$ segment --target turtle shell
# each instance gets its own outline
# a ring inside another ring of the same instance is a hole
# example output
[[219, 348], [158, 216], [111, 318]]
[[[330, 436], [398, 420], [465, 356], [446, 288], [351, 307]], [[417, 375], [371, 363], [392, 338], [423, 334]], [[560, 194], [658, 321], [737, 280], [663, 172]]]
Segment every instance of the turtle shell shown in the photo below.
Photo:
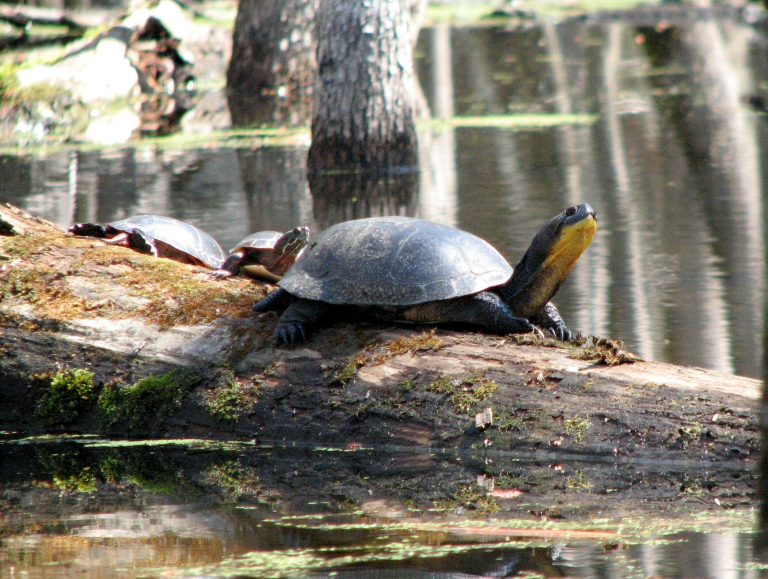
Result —
[[173, 218], [153, 215], [140, 215], [109, 223], [107, 227], [118, 231], [132, 234], [136, 232], [140, 233], [154, 249], [154, 253], [159, 256], [176, 257], [169, 255], [165, 255], [164, 250], [153, 242], [158, 241], [214, 269], [221, 267], [227, 256], [217, 242], [208, 234], [190, 224]]
[[278, 284], [290, 293], [302, 298], [337, 304], [368, 306], [405, 306], [473, 294], [504, 283], [511, 277], [513, 269], [491, 245], [475, 235], [450, 227], [419, 219], [400, 217], [381, 217], [343, 222], [323, 231]]
[[274, 249], [277, 242], [284, 234], [276, 231], [261, 231], [250, 235], [237, 244], [237, 245], [229, 251], [232, 253], [249, 248], [260, 250], [267, 250]]

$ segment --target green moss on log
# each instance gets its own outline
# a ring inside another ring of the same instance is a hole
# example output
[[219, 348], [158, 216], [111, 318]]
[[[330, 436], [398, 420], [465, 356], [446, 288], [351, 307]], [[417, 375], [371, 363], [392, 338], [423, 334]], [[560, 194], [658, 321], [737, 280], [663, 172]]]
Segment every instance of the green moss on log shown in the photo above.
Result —
[[50, 377], [49, 385], [38, 402], [35, 411], [36, 416], [51, 424], [62, 424], [74, 421], [82, 410], [86, 409], [91, 403], [94, 397], [95, 389], [93, 380], [94, 376], [93, 372], [83, 369], [64, 368]]
[[98, 400], [98, 408], [99, 418], [108, 428], [119, 423], [129, 430], [145, 427], [158, 422], [178, 408], [183, 398], [202, 379], [196, 372], [185, 370], [175, 370], [160, 376], [150, 376], [139, 381], [131, 386], [107, 385], [102, 391]]

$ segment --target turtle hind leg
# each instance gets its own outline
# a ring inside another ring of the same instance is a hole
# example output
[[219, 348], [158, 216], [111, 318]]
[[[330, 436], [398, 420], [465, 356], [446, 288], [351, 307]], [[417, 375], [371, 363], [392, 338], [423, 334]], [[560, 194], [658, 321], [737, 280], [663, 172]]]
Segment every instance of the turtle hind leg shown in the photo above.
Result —
[[332, 312], [336, 309], [333, 305], [317, 301], [295, 298], [282, 315], [274, 332], [274, 337], [277, 344], [283, 344], [289, 346], [294, 346], [307, 340], [313, 329], [324, 321], [331, 317]]
[[293, 300], [293, 296], [285, 290], [281, 288], [278, 288], [253, 305], [252, 310], [257, 312], [280, 311], [284, 310], [289, 307]]
[[446, 300], [425, 303], [410, 307], [402, 312], [401, 317], [407, 321], [425, 323], [453, 323], [468, 324], [481, 327], [487, 331], [501, 335], [536, 331], [532, 324], [524, 318], [516, 317], [513, 313], [497, 294], [490, 292], [482, 292], [473, 295]]

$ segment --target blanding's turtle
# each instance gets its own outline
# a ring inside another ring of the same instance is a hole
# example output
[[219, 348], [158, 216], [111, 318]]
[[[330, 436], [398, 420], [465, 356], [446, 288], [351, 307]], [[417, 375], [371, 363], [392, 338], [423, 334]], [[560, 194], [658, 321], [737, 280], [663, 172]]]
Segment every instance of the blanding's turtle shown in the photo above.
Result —
[[514, 270], [496, 250], [482, 239], [466, 232], [424, 220], [401, 217], [387, 217], [355, 220], [337, 224], [320, 234], [278, 284], [280, 288], [253, 306], [254, 311], [284, 310], [275, 331], [276, 342], [292, 345], [306, 339], [313, 328], [344, 314], [357, 313], [395, 321], [422, 323], [453, 323], [473, 325], [496, 334], [521, 333], [533, 330], [536, 324], [563, 341], [574, 337], [550, 301], [582, 253], [590, 243], [596, 230], [595, 212], [589, 204], [582, 204], [567, 209], [543, 226]]

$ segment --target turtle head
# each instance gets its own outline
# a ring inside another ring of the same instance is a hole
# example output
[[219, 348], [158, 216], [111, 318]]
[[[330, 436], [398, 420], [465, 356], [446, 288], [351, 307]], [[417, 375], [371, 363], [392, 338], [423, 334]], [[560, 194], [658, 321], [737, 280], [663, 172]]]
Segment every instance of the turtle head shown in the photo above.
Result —
[[275, 252], [281, 255], [285, 259], [295, 260], [307, 244], [309, 237], [309, 227], [297, 227], [292, 230], [285, 233], [275, 244]]
[[292, 230], [287, 232], [278, 239], [274, 247], [274, 263], [269, 269], [276, 275], [281, 276], [289, 269], [302, 253], [308, 242], [309, 236], [309, 227], [297, 227]]
[[513, 276], [502, 290], [502, 297], [518, 316], [529, 318], [537, 314], [550, 300], [556, 293], [578, 259], [591, 242], [597, 227], [595, 212], [591, 206], [587, 203], [570, 207], [544, 225], [536, 234], [529, 248], [514, 270]]

